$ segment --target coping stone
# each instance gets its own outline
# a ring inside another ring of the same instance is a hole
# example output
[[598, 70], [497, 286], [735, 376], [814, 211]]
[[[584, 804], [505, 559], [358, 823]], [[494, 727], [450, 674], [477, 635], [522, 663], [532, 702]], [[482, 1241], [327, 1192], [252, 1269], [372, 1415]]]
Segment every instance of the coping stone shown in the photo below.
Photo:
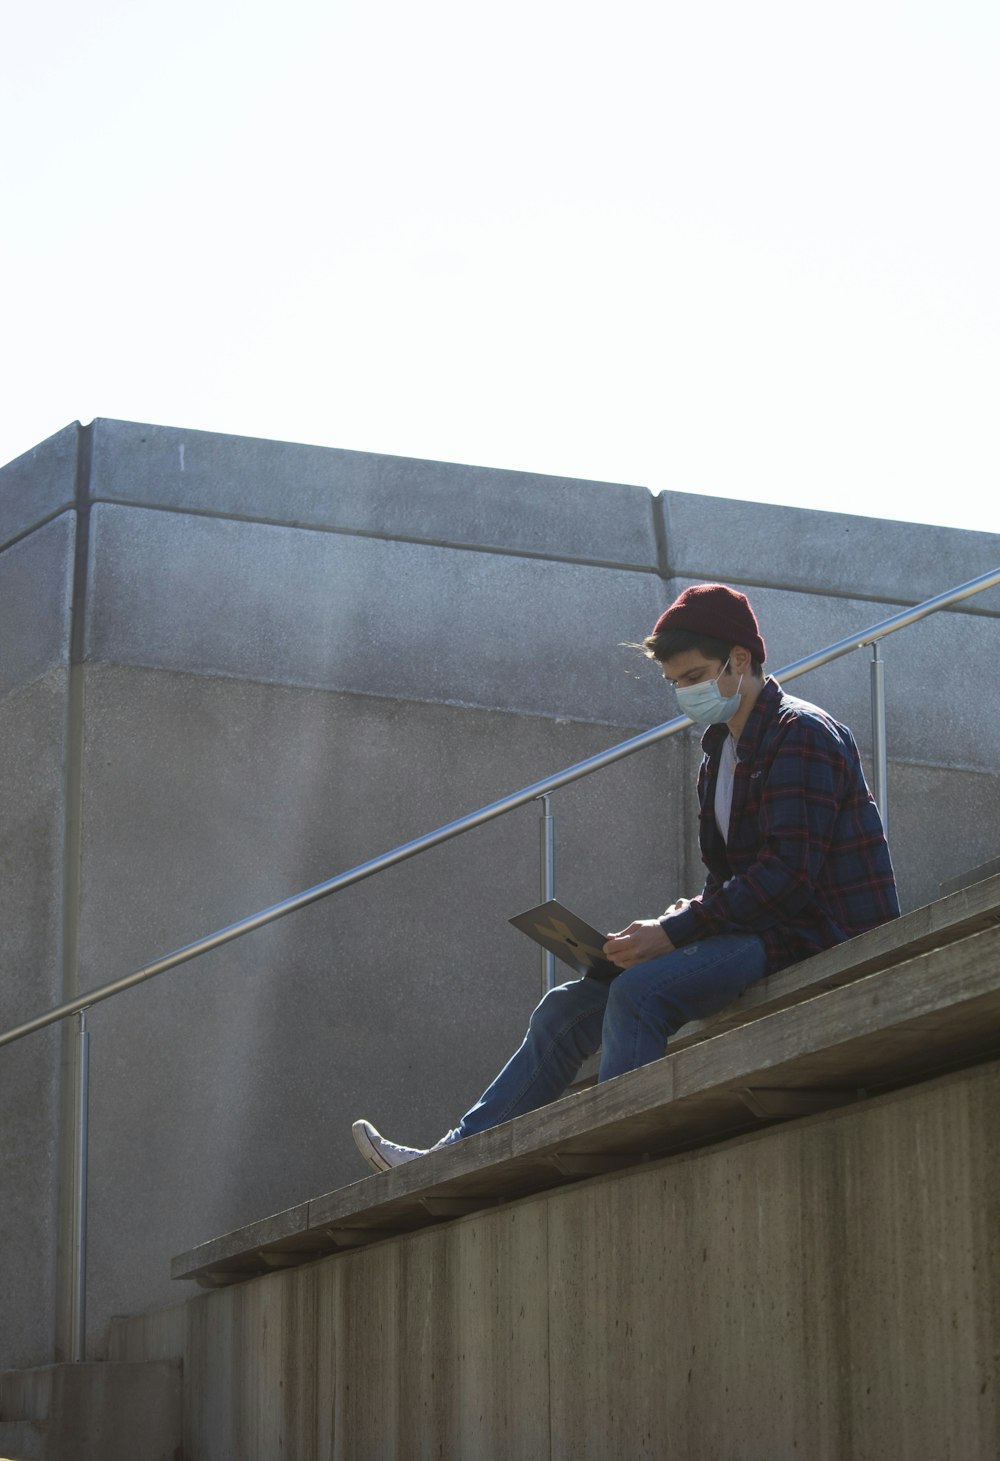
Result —
[[614, 724], [656, 723], [677, 713], [652, 666], [621, 642], [641, 637], [658, 614], [663, 588], [653, 574], [298, 529], [276, 525], [95, 504], [91, 524], [91, 603], [87, 633], [87, 659], [248, 678], [273, 683], [514, 710]]
[[75, 504], [77, 461], [80, 424], [76, 421], [0, 468], [0, 549], [61, 510]]
[[75, 535], [75, 512], [66, 512], [0, 552], [0, 698], [34, 681], [54, 667], [66, 665], [69, 659]]
[[614, 485], [486, 467], [456, 464], [104, 419], [94, 421], [92, 493], [99, 500], [264, 520], [350, 532], [585, 560], [653, 570], [657, 563], [651, 493], [644, 487]]
[[[669, 573], [682, 577], [793, 589], [820, 595], [845, 595], [909, 605], [934, 597], [1000, 566], [1000, 535], [675, 492], [663, 492], [655, 505], [662, 519]], [[968, 608], [1000, 615], [1000, 586], [968, 600]]]

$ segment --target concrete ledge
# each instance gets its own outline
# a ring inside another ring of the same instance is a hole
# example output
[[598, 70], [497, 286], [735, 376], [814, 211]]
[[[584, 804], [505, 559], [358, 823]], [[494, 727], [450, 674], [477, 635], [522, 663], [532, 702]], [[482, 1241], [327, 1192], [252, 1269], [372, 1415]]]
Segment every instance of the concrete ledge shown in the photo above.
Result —
[[[670, 1054], [657, 1062], [386, 1173], [381, 1173], [175, 1257], [171, 1275], [222, 1284], [251, 1276], [277, 1264], [309, 1261], [338, 1248], [362, 1245], [451, 1216], [449, 1200], [483, 1207], [624, 1164], [705, 1144], [754, 1128], [760, 1119], [752, 1114], [775, 1093], [823, 1092], [828, 1106], [857, 1099], [859, 1092], [901, 1085], [995, 1053], [1000, 1043], [1000, 924], [928, 951], [903, 956], [903, 961]], [[862, 959], [864, 938], [853, 941]]]
[[[822, 511], [798, 509], [667, 491], [659, 499], [670, 574], [695, 580], [710, 579], [824, 595], [852, 597], [912, 605], [996, 568], [1000, 561], [1000, 534], [956, 530]], [[1000, 614], [1000, 587], [978, 596], [965, 609]]]
[[74, 422], [0, 469], [0, 548], [75, 503], [80, 424]]
[[1000, 873], [1000, 858], [994, 858], [987, 863], [946, 881], [941, 884], [941, 892], [943, 897], [958, 891], [967, 889], [971, 890], [986, 883], [995, 881]]
[[363, 534], [540, 555], [652, 570], [657, 566], [651, 494], [646, 488], [581, 481], [528, 473], [101, 419], [94, 422], [93, 496], [101, 500], [249, 518]]

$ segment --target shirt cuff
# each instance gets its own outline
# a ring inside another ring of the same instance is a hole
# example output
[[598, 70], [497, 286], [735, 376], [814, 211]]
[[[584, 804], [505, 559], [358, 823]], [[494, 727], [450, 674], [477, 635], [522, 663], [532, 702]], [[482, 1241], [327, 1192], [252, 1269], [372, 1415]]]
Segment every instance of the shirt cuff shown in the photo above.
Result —
[[675, 912], [667, 913], [659, 919], [660, 926], [675, 947], [680, 947], [702, 936], [702, 925], [693, 905], [689, 904], [685, 909]]

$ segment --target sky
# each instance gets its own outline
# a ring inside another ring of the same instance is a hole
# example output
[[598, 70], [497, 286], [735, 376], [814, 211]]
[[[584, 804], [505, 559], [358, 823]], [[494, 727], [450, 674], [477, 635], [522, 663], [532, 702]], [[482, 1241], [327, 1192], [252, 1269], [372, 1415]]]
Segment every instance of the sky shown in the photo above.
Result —
[[163, 0], [38, 0], [5, 8], [0, 49], [0, 156], [2, 160], [0, 462], [8, 461], [71, 421], [108, 417], [1000, 532], [1000, 188], [1000, 8], [992, 1], [630, 0], [511, 0], [487, 7], [474, 1]]

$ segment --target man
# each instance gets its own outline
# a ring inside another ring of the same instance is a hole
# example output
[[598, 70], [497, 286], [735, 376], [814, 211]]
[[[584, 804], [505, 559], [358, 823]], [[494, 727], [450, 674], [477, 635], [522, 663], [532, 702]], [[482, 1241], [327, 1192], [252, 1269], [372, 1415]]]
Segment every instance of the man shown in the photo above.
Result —
[[[533, 1012], [523, 1044], [478, 1101], [437, 1148], [526, 1113], [564, 1094], [586, 1057], [600, 1049], [600, 1082], [664, 1056], [668, 1039], [690, 1020], [717, 1013], [756, 980], [899, 915], [890, 853], [852, 734], [821, 709], [784, 693], [777, 681], [764, 675], [765, 645], [747, 597], [720, 583], [686, 589], [662, 615], [642, 647], [674, 689], [681, 712], [706, 728], [699, 776], [700, 846], [708, 877], [700, 895], [676, 900], [659, 918], [638, 920], [606, 940], [603, 953], [622, 971], [609, 984], [585, 977], [551, 990]], [[374, 1170], [385, 1170], [426, 1153], [389, 1142], [363, 1119], [352, 1128], [359, 1150]]]

